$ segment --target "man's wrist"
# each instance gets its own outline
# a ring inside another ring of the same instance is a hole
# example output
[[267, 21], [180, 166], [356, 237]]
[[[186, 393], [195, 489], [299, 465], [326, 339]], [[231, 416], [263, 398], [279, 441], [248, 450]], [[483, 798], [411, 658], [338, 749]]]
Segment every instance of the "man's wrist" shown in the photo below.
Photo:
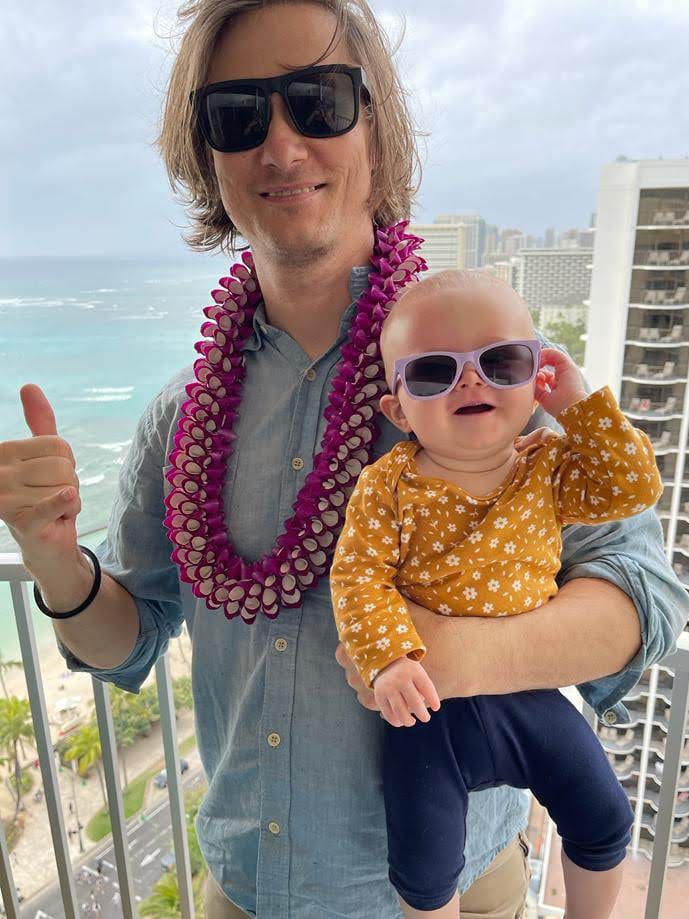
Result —
[[52, 568], [43, 572], [32, 572], [36, 584], [39, 590], [44, 603], [50, 610], [57, 613], [66, 612], [75, 609], [87, 598], [94, 584], [95, 569], [86, 554], [77, 545], [75, 556], [69, 564], [62, 564], [59, 569]]

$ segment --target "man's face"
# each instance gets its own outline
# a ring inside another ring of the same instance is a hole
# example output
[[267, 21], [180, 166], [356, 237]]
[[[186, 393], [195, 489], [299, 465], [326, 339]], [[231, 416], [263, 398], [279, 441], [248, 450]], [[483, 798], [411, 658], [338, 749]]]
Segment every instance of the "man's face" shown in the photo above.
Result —
[[[212, 152], [224, 209], [255, 252], [269, 252], [271, 259], [298, 267], [330, 254], [346, 240], [371, 239], [371, 217], [365, 205], [370, 191], [369, 129], [361, 108], [358, 124], [348, 133], [338, 137], [314, 139], [300, 135], [292, 123], [281, 96], [271, 96], [272, 115], [267, 138], [260, 147], [237, 153]], [[313, 63], [329, 45], [337, 21], [330, 11], [311, 3], [297, 2], [277, 5], [238, 16], [221, 35], [211, 61], [206, 82], [276, 76]], [[341, 41], [320, 63], [358, 64]], [[268, 197], [268, 190], [319, 186], [314, 190], [292, 197]]]

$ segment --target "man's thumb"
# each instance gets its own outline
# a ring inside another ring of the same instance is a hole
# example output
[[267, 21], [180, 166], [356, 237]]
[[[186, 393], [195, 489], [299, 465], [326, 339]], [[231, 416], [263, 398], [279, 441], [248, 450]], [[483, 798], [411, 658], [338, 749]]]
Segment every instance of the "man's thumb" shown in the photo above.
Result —
[[35, 384], [26, 384], [20, 390], [20, 396], [23, 406], [25, 421], [33, 436], [48, 435], [57, 435], [56, 421], [53, 409], [39, 386]]

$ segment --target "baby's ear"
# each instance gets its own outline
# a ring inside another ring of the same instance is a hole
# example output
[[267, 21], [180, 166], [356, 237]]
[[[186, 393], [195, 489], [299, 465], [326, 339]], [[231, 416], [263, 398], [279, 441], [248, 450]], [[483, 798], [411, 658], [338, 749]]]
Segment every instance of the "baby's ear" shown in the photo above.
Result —
[[411, 432], [411, 426], [405, 416], [401, 405], [398, 398], [389, 393], [381, 397], [379, 404], [380, 411], [389, 421], [405, 433]]

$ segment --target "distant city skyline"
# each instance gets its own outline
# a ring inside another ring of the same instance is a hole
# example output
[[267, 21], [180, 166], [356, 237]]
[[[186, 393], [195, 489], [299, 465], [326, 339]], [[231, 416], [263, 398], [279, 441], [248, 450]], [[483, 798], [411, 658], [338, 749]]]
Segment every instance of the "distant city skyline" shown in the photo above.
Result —
[[[686, 157], [689, 153], [689, 77], [679, 36], [689, 27], [689, 0], [613, 0], [606, 4], [588, 0], [553, 5], [549, 0], [486, 0], [480, 5], [437, 0], [420, 10], [413, 0], [372, 0], [371, 5], [395, 45], [404, 15], [407, 27], [396, 59], [418, 128], [430, 136], [422, 139], [423, 183], [412, 214], [414, 222], [425, 224], [444, 212], [479, 212], [488, 223], [540, 237], [548, 228], [586, 227], [595, 203], [602, 168], [620, 155], [644, 159]], [[42, 0], [0, 7], [0, 58], [8, 92], [0, 100], [3, 144], [0, 148], [0, 255], [131, 255], [180, 257], [189, 252], [180, 237], [189, 222], [181, 204], [175, 200], [153, 143], [172, 54], [164, 36], [172, 29], [178, 0], [123, 0], [114, 6], [101, 0], [77, 0], [65, 7]]]

